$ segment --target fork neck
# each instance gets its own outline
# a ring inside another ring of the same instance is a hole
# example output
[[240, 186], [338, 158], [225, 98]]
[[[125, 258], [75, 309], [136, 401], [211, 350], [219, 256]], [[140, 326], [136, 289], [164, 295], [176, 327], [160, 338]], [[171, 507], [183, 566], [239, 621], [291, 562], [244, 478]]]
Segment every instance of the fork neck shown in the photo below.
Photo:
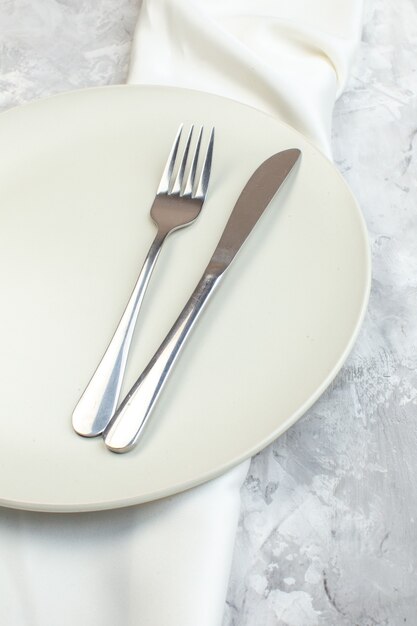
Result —
[[161, 247], [168, 235], [172, 232], [172, 228], [162, 227], [158, 227], [158, 229], [155, 237], [151, 245], [150, 253], [153, 248], [157, 250]]

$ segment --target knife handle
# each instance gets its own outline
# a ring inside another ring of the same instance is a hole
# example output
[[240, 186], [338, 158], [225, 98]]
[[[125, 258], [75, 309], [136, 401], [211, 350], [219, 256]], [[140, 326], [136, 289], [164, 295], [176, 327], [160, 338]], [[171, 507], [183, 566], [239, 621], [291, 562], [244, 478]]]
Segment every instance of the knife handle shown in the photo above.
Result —
[[104, 440], [107, 447], [111, 450], [118, 453], [126, 452], [134, 447], [137, 442], [174, 365], [185, 343], [188, 336], [214, 289], [219, 282], [222, 274], [216, 274], [206, 271], [203, 275], [196, 288], [176, 321], [150, 362], [131, 389], [116, 412], [104, 434]]

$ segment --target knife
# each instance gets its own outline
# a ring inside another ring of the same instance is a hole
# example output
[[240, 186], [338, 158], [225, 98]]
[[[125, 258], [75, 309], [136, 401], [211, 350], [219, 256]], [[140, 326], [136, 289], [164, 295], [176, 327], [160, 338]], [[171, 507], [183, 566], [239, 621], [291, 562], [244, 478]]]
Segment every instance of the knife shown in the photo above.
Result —
[[262, 163], [253, 174], [245, 186], [236, 203], [216, 248], [198, 284], [186, 305], [154, 356], [127, 395], [114, 415], [103, 435], [106, 446], [113, 452], [122, 453], [132, 449], [137, 442], [173, 367], [196, 321], [242, 245], [302, 154], [299, 149], [288, 149], [272, 156]]

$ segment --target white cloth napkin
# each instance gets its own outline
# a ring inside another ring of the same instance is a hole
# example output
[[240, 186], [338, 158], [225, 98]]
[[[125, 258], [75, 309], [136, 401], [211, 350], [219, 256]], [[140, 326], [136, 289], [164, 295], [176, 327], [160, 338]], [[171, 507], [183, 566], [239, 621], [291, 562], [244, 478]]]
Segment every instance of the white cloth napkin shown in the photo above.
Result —
[[290, 124], [311, 139], [330, 156], [331, 117], [335, 100], [343, 89], [352, 57], [361, 32], [362, 0], [143, 0], [134, 40], [129, 78], [129, 82], [141, 84], [161, 84], [202, 90], [234, 99], [276, 116]]
[[[222, 617], [239, 509], [239, 490], [249, 467], [247, 461], [218, 479], [184, 493], [154, 503], [109, 512], [57, 515], [0, 510], [0, 623], [9, 626], [186, 626], [220, 626]], [[362, 0], [185, 0], [143, 0], [134, 40], [129, 82], [173, 85], [202, 90], [233, 98], [274, 115], [296, 127], [330, 155], [331, 114], [336, 97], [343, 89], [350, 61], [360, 33]]]

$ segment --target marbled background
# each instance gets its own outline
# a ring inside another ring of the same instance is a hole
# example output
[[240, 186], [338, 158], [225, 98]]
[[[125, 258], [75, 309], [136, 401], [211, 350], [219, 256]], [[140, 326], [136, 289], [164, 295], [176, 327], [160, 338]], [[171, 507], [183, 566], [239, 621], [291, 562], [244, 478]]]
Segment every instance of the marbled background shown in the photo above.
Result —
[[[368, 225], [373, 257], [373, 285], [368, 313], [356, 347], [335, 382], [306, 415], [280, 439], [253, 459], [250, 473], [242, 491], [242, 511], [224, 622], [224, 626], [417, 626], [417, 493], [415, 477], [417, 473], [417, 263], [416, 162], [414, 156], [417, 128], [417, 0], [366, 0], [362, 41], [347, 89], [338, 102], [334, 113], [333, 146], [335, 161], [361, 204]], [[43, 96], [88, 86], [125, 82], [133, 31], [140, 0], [0, 0], [0, 110]]]

